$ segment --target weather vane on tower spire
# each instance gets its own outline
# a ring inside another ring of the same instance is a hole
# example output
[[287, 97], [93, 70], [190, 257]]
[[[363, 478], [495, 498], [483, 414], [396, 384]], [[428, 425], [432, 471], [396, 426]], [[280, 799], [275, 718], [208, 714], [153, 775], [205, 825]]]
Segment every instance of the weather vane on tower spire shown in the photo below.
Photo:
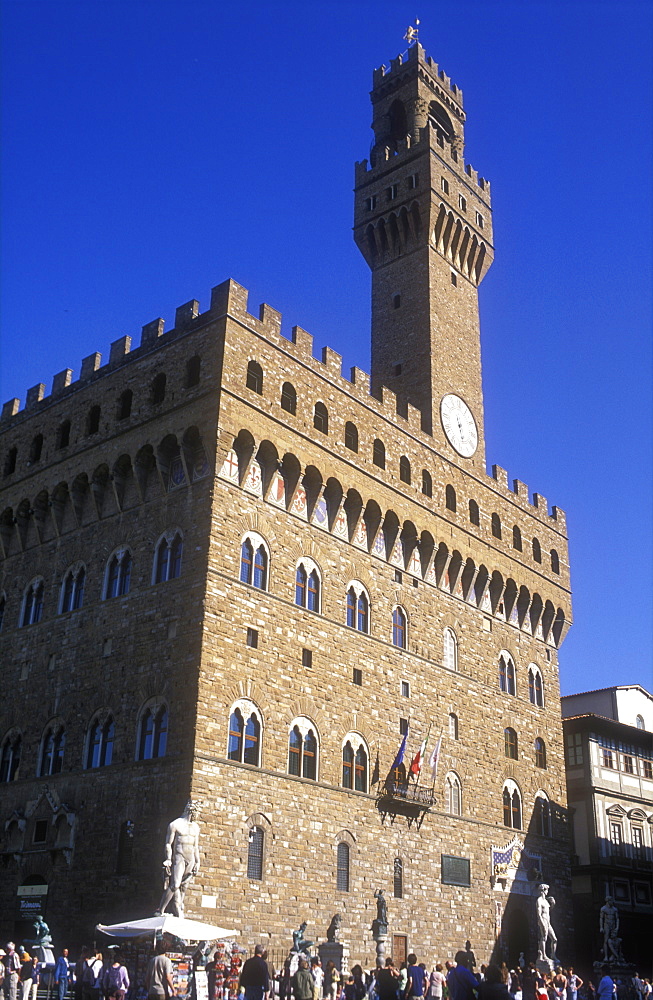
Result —
[[413, 44], [418, 41], [419, 31], [419, 25], [420, 23], [419, 18], [415, 18], [415, 26], [410, 25], [408, 26], [405, 34], [403, 37], [408, 43], [409, 47]]

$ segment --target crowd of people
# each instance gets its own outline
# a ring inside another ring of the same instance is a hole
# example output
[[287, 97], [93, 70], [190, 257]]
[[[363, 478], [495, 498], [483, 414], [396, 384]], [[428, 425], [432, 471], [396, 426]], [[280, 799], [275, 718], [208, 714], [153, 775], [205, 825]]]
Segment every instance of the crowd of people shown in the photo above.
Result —
[[109, 959], [105, 962], [102, 953], [88, 948], [82, 948], [79, 959], [74, 964], [70, 962], [68, 949], [62, 949], [53, 968], [40, 962], [37, 955], [30, 955], [23, 946], [16, 947], [14, 942], [8, 942], [5, 950], [0, 950], [0, 1000], [37, 1000], [38, 991], [43, 979], [48, 976], [48, 993], [56, 1000], [65, 1000], [71, 993], [71, 1000], [124, 1000], [130, 986], [129, 974], [119, 953], [113, 950]]

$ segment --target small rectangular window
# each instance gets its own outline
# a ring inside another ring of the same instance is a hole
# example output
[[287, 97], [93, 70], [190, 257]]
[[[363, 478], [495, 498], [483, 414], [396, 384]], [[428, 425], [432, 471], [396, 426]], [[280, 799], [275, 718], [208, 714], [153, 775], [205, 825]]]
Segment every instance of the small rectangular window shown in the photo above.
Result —
[[400, 294], [397, 294], [393, 296], [393, 308], [395, 309], [399, 309], [401, 305], [401, 298]]
[[353, 668], [353, 677], [352, 679], [354, 684], [358, 686], [362, 686], [362, 669], [357, 668]]
[[247, 646], [254, 648], [258, 648], [258, 630], [248, 627], [246, 637], [246, 642]]
[[417, 578], [413, 578], [412, 583], [414, 588], [418, 588], [419, 586], [419, 582]]
[[394, 582], [401, 584], [403, 578], [402, 571], [398, 569], [394, 569]]
[[653, 762], [649, 760], [643, 760], [643, 774], [646, 779], [653, 779]]
[[448, 195], [449, 193], [449, 183], [447, 179], [443, 177], [441, 177], [441, 186], [443, 193], [444, 193]]
[[457, 276], [455, 272], [451, 270], [451, 282], [453, 286], [457, 286]]
[[454, 162], [458, 162], [458, 152], [454, 149], [451, 150], [451, 155]]
[[33, 843], [44, 843], [47, 841], [48, 825], [48, 820], [36, 820], [34, 828]]
[[399, 727], [400, 735], [406, 735], [408, 728], [408, 720], [405, 718], [399, 718]]
[[386, 190], [386, 197], [388, 201], [392, 201], [396, 199], [398, 195], [398, 184], [391, 184]]
[[612, 750], [603, 747], [602, 754], [602, 763], [604, 767], [609, 768], [614, 768], [614, 763]]
[[466, 212], [467, 210], [467, 202], [465, 197], [461, 194], [459, 194], [459, 206], [461, 210], [461, 211]]
[[302, 666], [309, 669], [312, 668], [312, 650], [303, 647], [302, 652]]
[[372, 211], [376, 208], [377, 202], [377, 198], [374, 194], [374, 196], [368, 197], [365, 202], [367, 211]]
[[409, 176], [407, 180], [408, 186], [409, 189], [413, 190], [417, 188], [419, 183], [419, 175], [416, 173]]
[[476, 214], [476, 222], [478, 227], [482, 229], [484, 226], [484, 219], [482, 215], [477, 211]]
[[633, 774], [634, 772], [634, 764], [633, 757], [629, 755], [624, 755], [623, 760], [623, 768], [626, 773]]
[[402, 373], [402, 366], [401, 364], [397, 364], [394, 368], [394, 373], [395, 377], [400, 376]]
[[402, 697], [409, 698], [410, 696], [410, 683], [407, 681], [401, 681], [401, 693]]

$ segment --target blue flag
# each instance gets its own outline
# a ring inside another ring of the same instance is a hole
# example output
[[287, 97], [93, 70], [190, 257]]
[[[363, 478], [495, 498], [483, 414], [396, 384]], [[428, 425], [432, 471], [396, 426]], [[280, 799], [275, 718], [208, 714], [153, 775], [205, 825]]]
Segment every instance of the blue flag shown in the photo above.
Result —
[[407, 730], [403, 737], [399, 750], [393, 764], [392, 763], [391, 771], [397, 768], [402, 764], [406, 747], [407, 740], [408, 734], [408, 727]]

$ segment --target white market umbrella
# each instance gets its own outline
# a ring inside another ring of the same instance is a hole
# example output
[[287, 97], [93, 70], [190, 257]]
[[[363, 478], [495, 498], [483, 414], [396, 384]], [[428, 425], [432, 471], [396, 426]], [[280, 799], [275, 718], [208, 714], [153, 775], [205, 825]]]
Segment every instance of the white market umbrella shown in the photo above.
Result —
[[109, 925], [97, 924], [96, 930], [110, 937], [126, 938], [139, 936], [158, 932], [171, 934], [183, 940], [204, 941], [210, 941], [218, 939], [230, 939], [240, 934], [237, 930], [230, 930], [214, 925], [186, 918], [181, 918], [168, 913], [147, 918]]

